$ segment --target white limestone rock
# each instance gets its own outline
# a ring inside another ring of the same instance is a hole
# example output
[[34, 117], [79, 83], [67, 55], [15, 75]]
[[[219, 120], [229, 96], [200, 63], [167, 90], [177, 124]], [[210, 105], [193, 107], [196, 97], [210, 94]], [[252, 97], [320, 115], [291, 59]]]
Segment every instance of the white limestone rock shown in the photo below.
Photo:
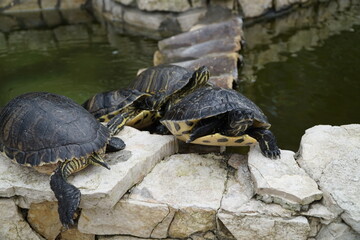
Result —
[[[112, 208], [126, 191], [139, 181], [163, 158], [176, 152], [176, 145], [174, 137], [168, 136], [153, 135], [130, 127], [125, 127], [118, 136], [124, 140], [127, 146], [124, 150], [119, 152], [108, 154], [105, 159], [111, 167], [111, 170], [95, 166], [90, 166], [68, 178], [69, 182], [79, 188], [82, 194], [80, 208], [91, 208], [95, 207], [106, 208]], [[1, 155], [0, 156], [0, 193], [0, 197], [7, 197], [18, 196], [20, 205], [25, 208], [29, 208], [31, 203], [37, 203], [45, 201], [57, 201], [49, 185], [49, 176], [36, 172], [34, 169], [18, 165]]]
[[223, 195], [227, 174], [223, 157], [212, 154], [203, 155], [193, 154], [177, 154], [170, 157], [157, 164], [153, 170], [149, 173], [139, 185], [132, 189], [129, 196], [121, 200], [111, 209], [83, 209], [79, 222], [79, 228], [81, 232], [97, 234], [116, 234], [129, 235], [146, 238], [164, 238], [168, 237], [177, 238], [184, 238], [196, 232], [205, 232], [209, 230], [215, 229], [216, 225], [215, 219], [216, 213]]
[[337, 216], [337, 215], [332, 212], [326, 207], [323, 205], [319, 203], [315, 203], [311, 205], [308, 211], [300, 213], [304, 216], [314, 217], [320, 219], [321, 223], [326, 224], [326, 225], [334, 221]]
[[343, 212], [340, 217], [356, 231], [360, 233], [360, 164], [360, 124], [352, 124], [350, 125], [336, 126], [322, 125], [316, 126], [307, 130], [301, 141], [298, 158], [298, 162], [303, 169], [314, 179], [318, 182], [320, 188], [324, 193], [324, 204], [332, 211], [340, 214], [339, 207]]
[[0, 213], [1, 211], [0, 220], [0, 239], [23, 240], [23, 239], [34, 240], [43, 240], [43, 238], [39, 236], [36, 232], [34, 232], [27, 222], [24, 219], [15, 203], [13, 199], [0, 199]]
[[[294, 212], [283, 208], [276, 204], [267, 204], [252, 198], [254, 194], [253, 184], [251, 179], [251, 175], [247, 165], [247, 159], [238, 155], [238, 160], [241, 164], [237, 164], [238, 169], [235, 175], [230, 174], [227, 183], [226, 191], [222, 200], [221, 207], [218, 212], [217, 216], [220, 221], [230, 232], [237, 240], [248, 239], [306, 239], [310, 230], [310, 227], [305, 217], [293, 217]], [[235, 154], [232, 158], [237, 157]]]
[[174, 219], [169, 227], [169, 236], [175, 238], [183, 238], [200, 231], [204, 232], [215, 228], [215, 215], [217, 210], [220, 206], [220, 202], [224, 191], [227, 174], [222, 156], [218, 156], [214, 154], [201, 155], [195, 154], [178, 154], [170, 157], [159, 163], [147, 177], [137, 186], [132, 190], [131, 198], [143, 201], [164, 203], [177, 210], [175, 214]]
[[100, 235], [110, 235], [115, 234], [130, 235], [145, 238], [149, 238], [154, 230], [171, 212], [168, 206], [164, 204], [151, 203], [133, 200], [126, 198], [120, 200], [113, 208], [105, 209], [96, 208], [90, 209], [83, 209], [78, 224], [78, 229], [84, 233]]
[[276, 204], [268, 204], [252, 199], [239, 207], [235, 210], [231, 211], [226, 210], [226, 206], [222, 206], [217, 216], [220, 220], [237, 240], [258, 239], [270, 240], [279, 239], [307, 239], [310, 231], [310, 227], [306, 218], [301, 216], [296, 217], [292, 217], [293, 211], [287, 210]]
[[238, 0], [240, 6], [244, 14], [244, 17], [247, 18], [256, 17], [261, 15], [267, 12], [272, 6], [272, 0]]
[[223, 196], [221, 204], [221, 210], [229, 212], [235, 212], [251, 199], [255, 195], [253, 184], [248, 166], [247, 158], [245, 158], [241, 155], [237, 154], [233, 154], [230, 158], [231, 162], [236, 162], [237, 170], [235, 174], [231, 172], [229, 175], [228, 180], [226, 184], [226, 190]]
[[316, 240], [356, 240], [360, 239], [360, 234], [351, 229], [350, 227], [343, 223], [332, 223], [328, 225], [324, 225], [316, 237]]
[[318, 188], [316, 182], [307, 175], [297, 164], [294, 158], [294, 153], [291, 151], [281, 151], [281, 158], [274, 160], [264, 157], [257, 145], [250, 149], [248, 160], [251, 173], [255, 186], [255, 191], [264, 202], [275, 202], [281, 204], [283, 207], [299, 211], [304, 205], [305, 207], [313, 201], [321, 199], [322, 193]]

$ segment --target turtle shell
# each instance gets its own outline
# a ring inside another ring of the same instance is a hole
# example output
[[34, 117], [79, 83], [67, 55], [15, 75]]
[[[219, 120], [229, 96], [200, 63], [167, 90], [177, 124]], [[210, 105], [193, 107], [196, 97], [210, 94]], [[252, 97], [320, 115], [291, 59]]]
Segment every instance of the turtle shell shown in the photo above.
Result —
[[[223, 114], [232, 110], [235, 109], [251, 110], [254, 114], [254, 127], [268, 128], [271, 126], [266, 117], [258, 106], [246, 97], [235, 90], [216, 87], [205, 87], [197, 90], [186, 96], [169, 110], [166, 113], [160, 122], [167, 127], [171, 133], [181, 140], [184, 141], [188, 140], [192, 129], [199, 120]], [[219, 133], [197, 138], [191, 143], [207, 145], [240, 146], [249, 145], [255, 143], [255, 139], [246, 134], [239, 136], [225, 136]]]
[[45, 164], [53, 164], [62, 161], [87, 157], [95, 152], [103, 152], [110, 137], [110, 133], [108, 129], [102, 125], [87, 111], [79, 105], [67, 97], [45, 92], [33, 92], [20, 95], [9, 102], [0, 113], [0, 150], [4, 152], [9, 158], [15, 159], [17, 163], [30, 166], [41, 166]]
[[138, 75], [136, 79], [131, 83], [130, 87], [146, 93], [155, 94], [160, 92], [164, 94], [163, 96], [166, 97], [179, 91], [187, 84], [192, 76], [193, 72], [191, 72], [185, 68], [179, 66], [173, 65], [160, 65], [158, 66], [150, 67]]
[[97, 94], [92, 97], [83, 103], [82, 106], [92, 114], [96, 118], [103, 122], [107, 122], [114, 116], [118, 114], [123, 110], [142, 98], [146, 97], [151, 95], [146, 93], [138, 91], [137, 89], [120, 89], [118, 90], [110, 91]]

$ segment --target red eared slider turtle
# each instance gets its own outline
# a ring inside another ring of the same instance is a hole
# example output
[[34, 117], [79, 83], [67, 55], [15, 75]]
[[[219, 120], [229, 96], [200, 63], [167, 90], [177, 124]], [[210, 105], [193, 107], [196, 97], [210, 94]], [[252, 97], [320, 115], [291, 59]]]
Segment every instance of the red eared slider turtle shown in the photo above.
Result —
[[171, 103], [175, 102], [183, 96], [197, 88], [206, 84], [209, 78], [209, 70], [205, 67], [201, 67], [193, 73], [184, 68], [173, 65], [163, 65], [161, 66], [151, 67], [141, 73], [130, 86], [130, 89], [122, 89], [96, 94], [81, 105], [97, 118], [100, 122], [107, 122], [107, 126], [114, 134], [118, 133], [125, 124], [139, 129], [143, 129], [151, 125], [161, 118], [162, 114], [162, 108], [166, 107], [169, 108]]
[[250, 100], [235, 90], [219, 88], [220, 87], [205, 87], [197, 90], [188, 95], [170, 109], [160, 122], [167, 127], [171, 133], [181, 140], [190, 143], [207, 145], [226, 146], [244, 146], [259, 142], [260, 147], [263, 155], [269, 158], [275, 158], [280, 157], [280, 151], [277, 146], [275, 137], [272, 132], [268, 130], [271, 126], [263, 112]]
[[188, 69], [174, 65], [160, 65], [158, 66], [150, 67], [138, 75], [135, 80], [131, 83], [130, 87], [152, 95], [152, 97], [146, 99], [145, 108], [155, 110], [151, 112], [152, 114], [148, 115], [148, 118], [152, 118], [152, 121], [145, 121], [131, 122], [130, 124], [137, 128], [142, 129], [148, 126], [148, 123], [154, 123], [154, 120], [160, 119], [164, 112], [183, 97], [200, 87], [207, 85], [210, 76], [210, 72], [206, 66], [202, 66], [195, 71], [189, 71]]
[[[8, 158], [15, 160], [19, 164], [37, 168], [53, 165], [55, 169], [50, 178], [50, 186], [58, 201], [58, 211], [61, 223], [66, 227], [73, 223], [73, 216], [79, 204], [81, 196], [79, 189], [65, 181], [69, 175], [86, 167], [90, 164], [103, 166], [109, 169], [108, 165], [104, 161], [102, 156], [105, 152], [105, 148], [110, 140], [110, 131], [99, 123], [94, 117], [79, 105], [74, 102], [69, 98], [50, 93], [38, 92], [22, 94], [10, 101], [3, 109], [0, 113], [0, 151], [4, 153]], [[124, 145], [111, 146], [118, 150], [125, 147]]]
[[154, 106], [164, 106], [167, 104], [174, 104], [182, 98], [196, 89], [205, 86], [208, 82], [210, 76], [210, 72], [206, 66], [203, 66], [192, 72], [185, 68], [174, 65], [160, 65], [158, 66], [150, 67], [140, 73], [130, 86], [130, 87], [152, 95], [152, 97], [146, 100], [148, 106], [153, 106], [155, 110], [160, 108]]
[[96, 118], [101, 122], [107, 122], [107, 126], [111, 131], [114, 134], [118, 133], [127, 122], [130, 121], [136, 122], [146, 118], [151, 113], [148, 111], [143, 109], [145, 104], [144, 100], [151, 95], [146, 93], [141, 92], [135, 89], [120, 89], [116, 90], [107, 92], [99, 93], [90, 98], [85, 102], [81, 105], [88, 111]]

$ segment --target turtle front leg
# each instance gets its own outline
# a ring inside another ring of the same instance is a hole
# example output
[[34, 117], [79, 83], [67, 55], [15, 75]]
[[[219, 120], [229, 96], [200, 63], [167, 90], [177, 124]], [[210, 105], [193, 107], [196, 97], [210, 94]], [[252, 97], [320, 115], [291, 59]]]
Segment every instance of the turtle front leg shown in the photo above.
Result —
[[259, 143], [260, 148], [263, 155], [266, 157], [273, 159], [280, 158], [281, 153], [277, 145], [275, 136], [274, 135], [270, 130], [266, 129], [257, 128], [253, 128], [246, 132], [248, 135], [256, 139]]
[[223, 122], [221, 118], [218, 118], [214, 117], [212, 118], [208, 118], [200, 120], [196, 125], [191, 131], [189, 138], [186, 142], [187, 143], [189, 143], [200, 137], [201, 137], [212, 134], [218, 131], [218, 128], [221, 124]]
[[123, 140], [117, 137], [111, 137], [110, 141], [109, 142], [106, 147], [106, 151], [107, 153], [112, 152], [116, 152], [122, 150], [126, 147], [126, 145]]
[[106, 126], [111, 131], [112, 135], [115, 135], [119, 133], [122, 129], [126, 123], [129, 118], [129, 114], [127, 113], [123, 113], [125, 114], [119, 114], [115, 116], [108, 122]]

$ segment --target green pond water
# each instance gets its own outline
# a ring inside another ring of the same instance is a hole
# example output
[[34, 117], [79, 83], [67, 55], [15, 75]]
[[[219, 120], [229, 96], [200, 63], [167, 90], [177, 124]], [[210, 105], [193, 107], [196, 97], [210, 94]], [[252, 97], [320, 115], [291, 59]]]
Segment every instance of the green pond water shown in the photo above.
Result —
[[123, 48], [119, 49], [115, 47], [110, 46], [108, 42], [91, 44], [87, 42], [79, 42], [75, 44], [67, 44], [66, 47], [61, 47], [44, 51], [30, 50], [3, 52], [0, 56], [0, 106], [4, 105], [11, 99], [20, 94], [31, 91], [46, 91], [61, 94], [69, 97], [80, 103], [96, 93], [123, 87], [126, 87], [135, 76], [139, 69], [152, 66], [152, 57], [157, 45], [156, 41], [133, 37], [123, 36], [117, 36]]
[[[254, 69], [248, 77], [254, 80], [243, 80], [238, 86], [238, 90], [247, 96], [260, 106], [266, 114], [272, 124], [272, 129], [277, 137], [280, 148], [297, 151], [300, 140], [306, 129], [318, 124], [339, 125], [353, 123], [360, 123], [360, 44], [360, 26], [355, 24], [332, 35], [309, 47], [298, 48], [294, 51], [279, 51], [275, 58]], [[138, 37], [122, 35], [113, 35], [111, 42], [105, 41], [89, 42], [88, 40], [65, 44], [58, 42], [55, 48], [44, 49], [15, 48], [8, 45], [0, 53], [0, 106], [4, 105], [11, 99], [20, 94], [31, 91], [47, 91], [65, 95], [81, 103], [89, 97], [98, 92], [124, 87], [135, 77], [138, 70], [152, 65], [153, 54], [157, 47], [157, 41]], [[273, 38], [269, 43], [244, 53], [245, 59], [252, 54], [259, 55], [268, 48], [277, 47], [291, 40], [288, 36], [297, 31], [292, 30]], [[246, 40], [251, 43], [251, 35]], [[250, 62], [254, 67], [257, 62]]]
[[340, 125], [360, 122], [360, 26], [355, 26], [352, 32], [344, 32], [328, 39], [323, 45], [312, 50], [301, 50], [294, 56], [283, 62], [270, 63], [256, 73], [258, 80], [254, 83], [244, 83], [239, 86], [239, 90], [259, 105], [266, 114], [272, 125], [272, 130], [277, 137], [279, 146], [284, 149], [290, 149], [296, 151], [299, 145], [301, 137], [306, 129], [319, 124]]

